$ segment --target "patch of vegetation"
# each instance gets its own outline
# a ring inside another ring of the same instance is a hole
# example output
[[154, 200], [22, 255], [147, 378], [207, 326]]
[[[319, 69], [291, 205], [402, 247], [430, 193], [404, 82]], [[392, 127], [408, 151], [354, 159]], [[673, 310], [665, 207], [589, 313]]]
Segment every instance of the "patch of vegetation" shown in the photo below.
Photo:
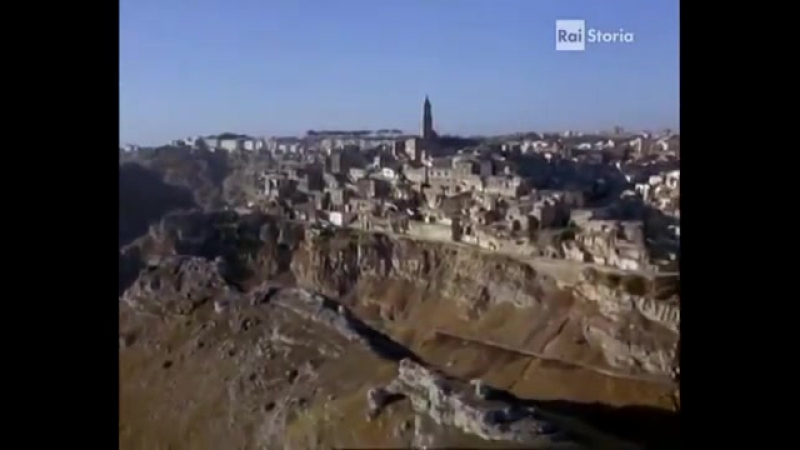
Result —
[[639, 296], [644, 296], [648, 293], [649, 289], [649, 281], [644, 277], [637, 275], [626, 275], [622, 278], [621, 282], [623, 290], [629, 294]]
[[667, 300], [675, 297], [680, 298], [680, 276], [661, 276], [655, 278], [653, 281], [652, 291], [653, 297], [659, 300]]
[[557, 232], [555, 239], [558, 244], [567, 242], [574, 241], [581, 230], [574, 222], [570, 222], [570, 224], [565, 228]]
[[604, 285], [612, 289], [617, 289], [621, 286], [622, 278], [620, 275], [612, 273], [601, 274], [601, 280], [597, 280]]

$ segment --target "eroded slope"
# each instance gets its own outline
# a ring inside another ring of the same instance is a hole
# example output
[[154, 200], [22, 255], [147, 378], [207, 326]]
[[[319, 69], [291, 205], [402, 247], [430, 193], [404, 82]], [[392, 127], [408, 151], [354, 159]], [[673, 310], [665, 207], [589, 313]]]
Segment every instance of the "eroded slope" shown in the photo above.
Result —
[[[581, 286], [567, 288], [517, 262], [454, 247], [362, 234], [316, 235], [297, 225], [268, 217], [194, 213], [171, 216], [126, 250], [131, 267], [141, 267], [136, 279], [123, 283], [121, 314], [121, 448], [261, 448], [292, 443], [297, 448], [430, 445], [482, 447], [509, 443], [488, 441], [452, 423], [437, 424], [432, 415], [421, 413], [412, 402], [396, 402], [368, 421], [370, 389], [385, 386], [401, 374], [397, 361], [407, 358], [431, 365], [465, 383], [473, 378], [522, 398], [540, 400], [537, 408], [561, 419], [551, 424], [570, 438], [560, 445], [599, 447], [610, 438], [595, 428], [644, 444], [668, 444], [675, 431], [668, 410], [672, 388], [663, 381], [675, 335], [670, 328], [679, 318], [663, 312], [668, 300], [654, 296], [609, 284], [614, 292], [592, 297], [587, 287], [599, 285], [589, 273]], [[586, 331], [590, 325], [610, 331], [601, 339]], [[641, 330], [623, 333], [634, 322]], [[609, 349], [608, 339], [621, 345]], [[289, 289], [297, 284], [306, 290]]]

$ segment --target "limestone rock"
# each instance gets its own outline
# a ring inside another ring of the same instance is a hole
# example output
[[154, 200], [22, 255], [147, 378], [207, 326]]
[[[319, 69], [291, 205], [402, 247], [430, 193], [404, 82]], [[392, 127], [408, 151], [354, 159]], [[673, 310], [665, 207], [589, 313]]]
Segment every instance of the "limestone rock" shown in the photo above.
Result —
[[[578, 435], [548, 418], [546, 413], [533, 406], [523, 404], [509, 397], [508, 401], [488, 401], [476, 395], [475, 389], [470, 389], [472, 383], [465, 383], [448, 377], [409, 359], [405, 359], [400, 362], [397, 378], [387, 386], [370, 390], [368, 395], [369, 411], [374, 415], [378, 413], [386, 399], [393, 395], [401, 395], [409, 399], [413, 408], [417, 413], [426, 415], [439, 425], [453, 426], [466, 433], [478, 436], [485, 440], [523, 443], [536, 448], [550, 444], [558, 443], [566, 448], [583, 448]], [[626, 448], [626, 443], [620, 443], [620, 448]]]
[[186, 256], [176, 256], [166, 258], [157, 266], [150, 266], [142, 270], [134, 283], [123, 293], [121, 300], [135, 308], [160, 315], [167, 314], [175, 314], [184, 315], [189, 313], [212, 298], [226, 299], [235, 294], [229, 288], [212, 263], [202, 258]]

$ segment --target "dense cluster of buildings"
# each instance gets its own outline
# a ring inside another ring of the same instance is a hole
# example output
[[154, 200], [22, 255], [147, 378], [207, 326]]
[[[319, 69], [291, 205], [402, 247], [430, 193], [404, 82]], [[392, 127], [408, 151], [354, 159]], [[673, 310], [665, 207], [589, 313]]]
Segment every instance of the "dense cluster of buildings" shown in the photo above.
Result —
[[173, 142], [170, 147], [189, 151], [222, 152], [239, 158], [257, 173], [241, 208], [265, 210], [316, 224], [407, 235], [422, 239], [456, 242], [520, 257], [551, 258], [612, 266], [625, 270], [676, 270], [680, 248], [680, 204], [680, 137], [669, 133], [659, 136], [640, 134], [583, 135], [575, 133], [544, 134], [532, 133], [496, 138], [464, 139], [441, 136], [434, 129], [432, 105], [425, 97], [420, 135], [409, 135], [398, 130], [360, 131], [309, 131], [305, 136], [263, 139], [228, 133], [211, 137], [191, 138]]
[[[271, 167], [260, 174], [258, 195], [242, 206], [274, 211], [292, 218], [328, 226], [350, 227], [368, 231], [402, 234], [430, 240], [457, 242], [522, 257], [548, 257], [612, 266], [627, 270], [674, 270], [678, 256], [679, 227], [662, 217], [679, 218], [678, 140], [674, 136], [656, 140], [640, 136], [592, 141], [588, 149], [580, 146], [588, 140], [561, 136], [533, 136], [462, 148], [449, 148], [434, 130], [431, 102], [425, 98], [420, 136], [314, 136], [317, 147], [309, 150], [307, 142], [299, 152], [279, 145], [268, 151]], [[666, 245], [653, 248], [654, 243]]]

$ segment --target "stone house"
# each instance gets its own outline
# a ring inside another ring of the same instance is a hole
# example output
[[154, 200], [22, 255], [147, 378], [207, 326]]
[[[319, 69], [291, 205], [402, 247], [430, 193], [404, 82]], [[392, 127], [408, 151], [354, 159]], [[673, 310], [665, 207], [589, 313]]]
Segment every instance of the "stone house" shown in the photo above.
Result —
[[349, 176], [352, 181], [357, 181], [363, 179], [367, 174], [366, 170], [362, 168], [350, 168], [348, 172]]
[[626, 270], [639, 270], [648, 264], [649, 255], [646, 248], [642, 221], [589, 220], [583, 223], [580, 232], [575, 236], [575, 240], [564, 244], [565, 256], [570, 259], [606, 265], [620, 268]]
[[474, 161], [469, 158], [462, 158], [455, 158], [453, 162], [453, 175], [459, 178], [463, 178], [474, 175], [477, 175], [476, 170], [476, 165]]
[[482, 159], [479, 163], [479, 175], [485, 178], [494, 176], [496, 172], [496, 168], [495, 161], [491, 159]]
[[500, 195], [500, 196], [514, 198], [519, 196], [519, 190], [523, 183], [521, 178], [517, 176], [495, 176], [485, 177], [483, 189], [485, 193]]
[[339, 211], [345, 209], [345, 206], [349, 201], [353, 193], [349, 189], [339, 188], [336, 189], [332, 189], [328, 191], [330, 204], [328, 209]]
[[665, 184], [669, 189], [673, 190], [680, 189], [680, 170], [673, 170], [675, 171], [668, 172], [665, 177]]
[[468, 191], [476, 192], [481, 190], [483, 186], [483, 182], [480, 176], [472, 174], [473, 175], [467, 175], [461, 176], [456, 180], [455, 189], [456, 193]]
[[508, 229], [515, 233], [524, 232], [528, 232], [531, 222], [529, 218], [533, 211], [533, 205], [530, 203], [513, 202], [506, 210], [506, 220]]
[[350, 212], [358, 212], [356, 213], [370, 212], [370, 214], [377, 208], [377, 204], [374, 200], [366, 199], [357, 195], [352, 195], [347, 201], [345, 211]]
[[444, 184], [449, 184], [454, 177], [453, 158], [447, 157], [443, 158], [436, 158], [431, 161], [431, 165], [428, 169], [428, 183], [437, 182]]
[[350, 159], [348, 158], [346, 153], [337, 150], [332, 152], [330, 158], [330, 172], [336, 174], [345, 174], [349, 172], [351, 164], [350, 163]]
[[528, 222], [533, 225], [538, 229], [555, 228], [566, 225], [564, 210], [564, 206], [560, 199], [551, 197], [539, 200], [534, 203], [529, 214], [534, 220]]
[[420, 186], [428, 182], [428, 168], [422, 165], [416, 166], [409, 164], [403, 165], [403, 175], [407, 180], [415, 185]]
[[279, 197], [279, 178], [273, 174], [262, 174], [261, 178], [263, 183], [262, 194], [265, 198], [272, 199]]
[[315, 221], [317, 218], [317, 212], [316, 205], [312, 202], [306, 202], [293, 206], [292, 211], [292, 218], [296, 220], [307, 221]]
[[405, 152], [408, 159], [418, 162], [423, 160], [425, 156], [425, 150], [423, 147], [423, 140], [417, 137], [411, 138], [405, 141]]
[[315, 210], [324, 210], [328, 204], [329, 196], [327, 192], [319, 191], [314, 192], [310, 192], [308, 196], [309, 196], [309, 201], [314, 204]]
[[386, 180], [371, 178], [365, 178], [358, 181], [356, 184], [359, 195], [364, 198], [371, 199], [377, 198], [378, 199], [382, 199], [389, 198], [392, 193], [392, 185]]
[[337, 189], [343, 184], [337, 176], [327, 172], [323, 174], [323, 181], [324, 189], [328, 190], [331, 189]]

